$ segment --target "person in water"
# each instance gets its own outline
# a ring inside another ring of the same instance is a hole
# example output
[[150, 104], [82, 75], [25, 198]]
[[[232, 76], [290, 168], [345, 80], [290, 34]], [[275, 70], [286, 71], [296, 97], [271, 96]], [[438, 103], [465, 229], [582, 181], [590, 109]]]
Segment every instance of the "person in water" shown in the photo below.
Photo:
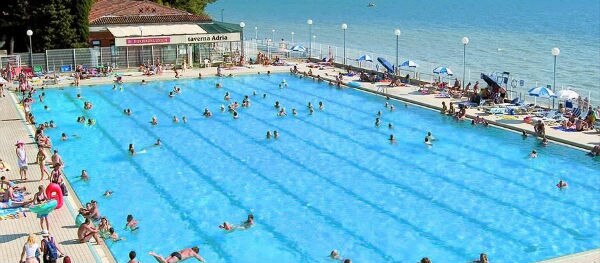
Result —
[[331, 259], [338, 260], [340, 259], [340, 255], [338, 251], [334, 249], [334, 250], [331, 251], [329, 256]]
[[80, 178], [85, 181], [89, 180], [89, 177], [87, 172], [84, 168], [84, 170], [82, 170]]
[[523, 138], [527, 138], [528, 136], [525, 130], [522, 130], [522, 134], [521, 134]]
[[568, 184], [562, 180], [559, 180], [559, 181], [556, 186], [561, 190], [562, 190], [568, 187]]
[[529, 158], [537, 158], [537, 152], [538, 151], [534, 150], [529, 154]]
[[278, 115], [278, 116], [283, 117], [283, 116], [287, 116], [287, 114], [285, 110], [286, 109], [282, 107], [279, 112]]
[[151, 120], [151, 124], [154, 126], [158, 124], [158, 123], [157, 119], [154, 115]]
[[396, 142], [395, 138], [393, 134], [390, 135], [388, 141], [389, 139], [390, 143], [394, 144]]
[[128, 151], [130, 155], [135, 155], [135, 149], [133, 144], [129, 144], [129, 146]]
[[149, 255], [153, 256], [159, 263], [175, 263], [183, 261], [191, 258], [195, 258], [199, 261], [201, 262], [205, 262], [205, 260], [198, 254], [199, 252], [199, 248], [195, 246], [195, 247], [183, 249], [184, 250], [174, 252], [169, 255], [169, 256], [165, 258], [153, 252], [149, 252]]
[[278, 109], [280, 108], [280, 104], [279, 101], [276, 101], [274, 105], [275, 108]]
[[319, 101], [318, 105], [319, 103], [319, 110], [323, 110], [324, 109], [324, 105], [322, 101]]
[[278, 139], [279, 138], [279, 134], [277, 130], [275, 130], [274, 129], [273, 134], [274, 139]]
[[270, 131], [267, 131], [266, 136], [267, 139], [270, 139], [272, 136]]
[[154, 145], [157, 146], [161, 146], [161, 142], [160, 138], [158, 138]]
[[233, 113], [233, 117], [234, 119], [238, 119], [239, 117], [238, 112], [234, 110]]
[[428, 132], [426, 136], [430, 142], [435, 141], [436, 139], [432, 134], [431, 132]]
[[203, 117], [204, 115], [207, 119], [208, 118], [212, 116], [212, 114], [208, 108], [205, 108], [204, 110]]
[[138, 229], [139, 229], [138, 223], [133, 217], [131, 214], [129, 214], [126, 219], [126, 222], [125, 229], [130, 229], [128, 230], [134, 231]]
[[430, 141], [428, 137], [425, 137], [424, 142], [426, 145], [431, 146], [432, 146], [432, 142]]
[[242, 223], [242, 227], [246, 229], [247, 229], [253, 226], [254, 224], [254, 218], [253, 214], [249, 214], [247, 217], [247, 220]]
[[173, 116], [173, 123], [178, 123], [179, 121], [180, 120], [176, 117], [178, 116]]
[[225, 222], [221, 225], [219, 225], [219, 228], [223, 229], [227, 231], [230, 231], [234, 229], [234, 227], [230, 224], [227, 222]]
[[388, 126], [389, 129], [393, 129], [393, 127], [392, 123], [389, 123]]
[[67, 137], [66, 133], [62, 133], [61, 138], [62, 141], [64, 141], [68, 140], [68, 135]]
[[381, 118], [377, 117], [375, 122], [375, 126], [378, 127], [379, 127], [381, 123], [380, 124], [380, 119]]
[[376, 115], [377, 117], [381, 117], [382, 116], [382, 112], [380, 111], [378, 111]]

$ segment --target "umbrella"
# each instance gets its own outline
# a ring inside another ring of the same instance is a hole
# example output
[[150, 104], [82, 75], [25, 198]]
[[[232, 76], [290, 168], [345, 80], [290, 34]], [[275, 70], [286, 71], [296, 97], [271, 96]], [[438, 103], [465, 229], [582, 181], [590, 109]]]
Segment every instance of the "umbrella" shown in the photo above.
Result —
[[378, 57], [377, 60], [387, 69], [389, 73], [394, 73], [394, 69], [392, 64], [388, 61], [385, 59], [381, 57]]
[[545, 87], [534, 87], [528, 90], [528, 94], [531, 96], [545, 98], [557, 97], [556, 96], [552, 90]]
[[373, 62], [373, 61], [369, 55], [363, 54], [365, 55], [363, 55], [356, 59], [356, 61], [366, 61]]
[[306, 49], [301, 45], [296, 45], [292, 47], [291, 47], [290, 51], [305, 52]]
[[418, 64], [411, 60], [406, 60], [408, 61], [404, 61], [401, 65], [400, 63], [400, 67], [411, 67], [415, 68], [418, 67]]
[[485, 74], [482, 73], [481, 75], [481, 79], [482, 79], [492, 88], [493, 92], [499, 92], [499, 91], [502, 87], [495, 81], [491, 78]]
[[453, 74], [453, 73], [450, 68], [444, 67], [438, 67], [433, 70], [433, 73], [438, 74], [454, 75]]
[[559, 99], [566, 100], [573, 100], [578, 98], [579, 96], [580, 95], [576, 92], [572, 90], [567, 89], [565, 90], [561, 90], [556, 93], [558, 94], [556, 94]]

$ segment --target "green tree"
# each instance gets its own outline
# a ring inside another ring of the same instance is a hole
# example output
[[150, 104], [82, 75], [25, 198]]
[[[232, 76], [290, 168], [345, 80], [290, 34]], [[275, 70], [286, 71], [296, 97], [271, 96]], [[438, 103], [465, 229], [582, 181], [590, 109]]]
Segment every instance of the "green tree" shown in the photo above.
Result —
[[200, 15], [205, 14], [204, 11], [205, 7], [209, 4], [213, 3], [217, 0], [154, 0], [155, 2], [170, 6], [179, 9], [187, 11], [191, 13]]
[[73, 0], [72, 14], [74, 15], [74, 19], [73, 24], [76, 31], [77, 39], [76, 46], [86, 46], [89, 38], [89, 15], [91, 8], [93, 4], [93, 0]]
[[[74, 46], [78, 41], [77, 31], [74, 26], [74, 17], [71, 13], [72, 9], [72, 0], [38, 0], [32, 1], [31, 12], [32, 16], [31, 23], [35, 38], [34, 50], [40, 51], [48, 49], [69, 48]], [[44, 2], [37, 4], [32, 3], [37, 1]]]

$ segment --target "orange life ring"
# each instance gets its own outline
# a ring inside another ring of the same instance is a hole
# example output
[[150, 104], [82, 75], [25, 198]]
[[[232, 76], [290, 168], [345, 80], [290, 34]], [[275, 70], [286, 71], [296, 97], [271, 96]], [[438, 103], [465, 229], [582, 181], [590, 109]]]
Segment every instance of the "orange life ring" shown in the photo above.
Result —
[[62, 208], [63, 204], [63, 194], [60, 185], [55, 183], [50, 183], [52, 184], [49, 184], [45, 190], [45, 191], [47, 198], [54, 199], [58, 202], [57, 203], [56, 209]]

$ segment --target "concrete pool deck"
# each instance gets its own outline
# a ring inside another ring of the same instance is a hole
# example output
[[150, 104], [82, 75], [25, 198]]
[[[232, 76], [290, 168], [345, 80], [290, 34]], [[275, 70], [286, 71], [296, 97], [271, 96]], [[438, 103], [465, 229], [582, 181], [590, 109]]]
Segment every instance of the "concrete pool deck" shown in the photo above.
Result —
[[[14, 155], [14, 142], [18, 139], [26, 139], [28, 156], [35, 156], [36, 150], [30, 131], [26, 126], [21, 114], [13, 106], [5, 107], [15, 103], [7, 98], [0, 98], [0, 103], [4, 105], [0, 110], [0, 120], [8, 124], [0, 126], [0, 134], [7, 135], [0, 139], [1, 158], [7, 161], [12, 167], [16, 167]], [[27, 218], [0, 221], [0, 229], [6, 229], [9, 234], [0, 234], [0, 245], [7, 241], [9, 245], [0, 247], [0, 258], [17, 261], [28, 232], [40, 232], [38, 220], [30, 212]], [[91, 250], [85, 245], [68, 243], [76, 237], [76, 228], [72, 228], [73, 224], [73, 215], [66, 209], [60, 209], [50, 220], [53, 232], [59, 242], [72, 257], [77, 262], [98, 262]], [[359, 87], [354, 87], [365, 91], [391, 97], [395, 99], [435, 110], [440, 110], [442, 101], [447, 103], [459, 101], [448, 98], [437, 98], [433, 95], [423, 95], [418, 92], [418, 86], [384, 88], [381, 84], [361, 83]], [[599, 133], [593, 131], [583, 132], [562, 132], [548, 127], [546, 132], [549, 140], [574, 147], [587, 150], [600, 143]], [[514, 131], [525, 130], [529, 133], [533, 133], [533, 126], [518, 120], [506, 120], [494, 115], [488, 115], [476, 109], [467, 109], [467, 117], [472, 118], [480, 116], [488, 120], [490, 124]], [[543, 263], [579, 263], [600, 262], [600, 249], [588, 251], [547, 260]], [[258, 74], [264, 74], [268, 71], [274, 73], [289, 72], [290, 66], [255, 66], [251, 68], [241, 67], [233, 69], [224, 69], [223, 74], [227, 75]], [[149, 81], [174, 80], [174, 73], [169, 71], [157, 76], [143, 76], [140, 72], [126, 71], [124, 81], [128, 83], [139, 83], [143, 80]], [[211, 68], [189, 69], [180, 73], [182, 79], [197, 78], [199, 73], [204, 77], [216, 75], [216, 67]], [[328, 80], [332, 80], [343, 69], [328, 67], [323, 70], [313, 69], [313, 75], [319, 75]], [[82, 80], [81, 86], [113, 83], [115, 77], [105, 77]], [[115, 262], [105, 246], [93, 246], [95, 253], [102, 255], [101, 262]], [[39, 178], [39, 170], [35, 164], [29, 166], [30, 178]], [[297, 66], [300, 71], [308, 71], [308, 64], [301, 63]], [[36, 189], [37, 182], [29, 182], [25, 184], [30, 189]], [[69, 81], [58, 85], [51, 85], [47, 87], [59, 87], [72, 85]], [[345, 77], [343, 81], [346, 84], [357, 79]], [[79, 200], [71, 200], [74, 207], [81, 206]], [[18, 178], [18, 173], [13, 173], [10, 179]], [[57, 228], [60, 232], [54, 233]], [[588, 158], [582, 154], [582, 158]]]

